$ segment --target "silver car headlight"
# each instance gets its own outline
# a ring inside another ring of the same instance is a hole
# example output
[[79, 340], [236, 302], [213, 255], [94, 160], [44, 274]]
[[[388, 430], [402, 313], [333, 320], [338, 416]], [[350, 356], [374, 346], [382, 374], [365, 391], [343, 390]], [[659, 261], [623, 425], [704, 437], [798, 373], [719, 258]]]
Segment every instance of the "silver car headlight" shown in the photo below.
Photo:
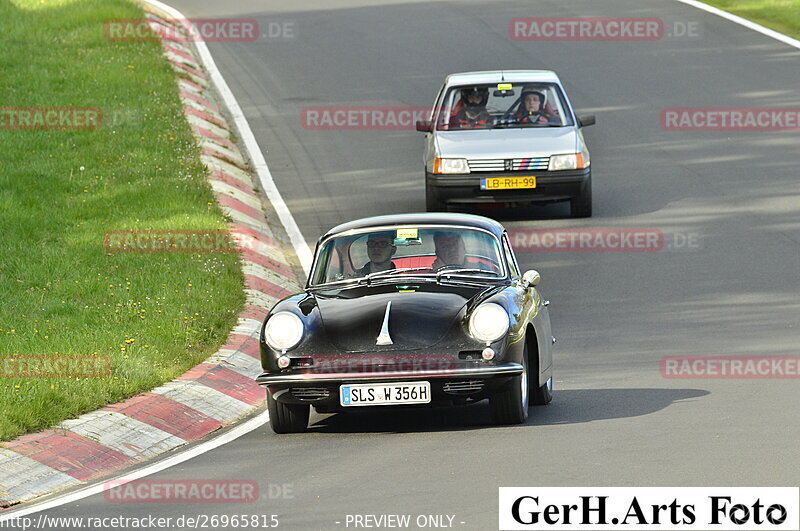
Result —
[[578, 169], [578, 162], [579, 154], [564, 154], [562, 155], [554, 155], [550, 157], [548, 171], [553, 171], [574, 170]]
[[490, 343], [502, 337], [508, 332], [510, 324], [508, 315], [505, 309], [501, 306], [495, 303], [482, 303], [472, 314], [469, 321], [469, 332], [471, 336], [480, 341]]
[[265, 342], [274, 350], [283, 352], [293, 348], [299, 344], [303, 337], [304, 331], [304, 326], [300, 318], [296, 315], [287, 311], [282, 311], [271, 316], [267, 322], [264, 331]]
[[435, 158], [433, 166], [433, 174], [466, 174], [471, 173], [466, 159]]

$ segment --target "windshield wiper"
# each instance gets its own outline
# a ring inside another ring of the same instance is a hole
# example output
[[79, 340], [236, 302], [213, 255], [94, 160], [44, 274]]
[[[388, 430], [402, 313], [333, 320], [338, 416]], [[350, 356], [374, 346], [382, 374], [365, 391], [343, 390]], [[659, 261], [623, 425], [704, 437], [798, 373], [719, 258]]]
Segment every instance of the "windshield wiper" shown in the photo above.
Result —
[[443, 276], [454, 274], [474, 273], [478, 273], [489, 274], [496, 277], [497, 276], [495, 272], [483, 269], [471, 268], [459, 268], [457, 269], [446, 269], [439, 272], [436, 274], [437, 282]]
[[415, 271], [430, 270], [430, 267], [408, 267], [410, 268], [391, 269], [393, 270], [382, 271], [371, 273], [357, 280], [360, 284], [364, 282], [369, 283], [373, 279], [381, 277], [390, 277], [402, 273], [411, 271]]

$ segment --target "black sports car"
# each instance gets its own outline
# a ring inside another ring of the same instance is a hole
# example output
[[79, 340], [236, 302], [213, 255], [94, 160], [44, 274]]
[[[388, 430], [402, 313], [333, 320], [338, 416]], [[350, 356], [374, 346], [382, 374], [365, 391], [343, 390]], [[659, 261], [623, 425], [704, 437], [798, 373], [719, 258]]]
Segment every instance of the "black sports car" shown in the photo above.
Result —
[[340, 225], [320, 238], [305, 291], [278, 302], [263, 324], [260, 343], [263, 372], [256, 380], [267, 389], [267, 400], [272, 428], [277, 433], [298, 432], [306, 430], [312, 404], [318, 412], [346, 411], [359, 406], [462, 404], [489, 398], [494, 420], [501, 425], [525, 422], [529, 405], [546, 405], [552, 397], [552, 336], [547, 305], [536, 289], [541, 276], [534, 270], [521, 273], [504, 228], [498, 222], [479, 216], [456, 214], [409, 214], [363, 219]]

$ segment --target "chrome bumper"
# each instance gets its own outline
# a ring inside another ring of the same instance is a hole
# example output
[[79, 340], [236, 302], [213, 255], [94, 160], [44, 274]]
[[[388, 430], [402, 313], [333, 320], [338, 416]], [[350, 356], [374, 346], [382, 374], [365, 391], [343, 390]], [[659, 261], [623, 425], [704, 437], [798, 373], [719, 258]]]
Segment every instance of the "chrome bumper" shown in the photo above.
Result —
[[481, 377], [498, 377], [515, 376], [523, 373], [523, 366], [517, 363], [504, 363], [497, 365], [478, 365], [471, 367], [448, 370], [436, 369], [408, 371], [378, 372], [311, 373], [294, 373], [282, 374], [264, 373], [255, 378], [258, 384], [264, 386], [286, 384], [309, 383], [333, 383], [345, 381], [351, 382], [358, 381], [393, 381], [401, 379], [448, 378]]

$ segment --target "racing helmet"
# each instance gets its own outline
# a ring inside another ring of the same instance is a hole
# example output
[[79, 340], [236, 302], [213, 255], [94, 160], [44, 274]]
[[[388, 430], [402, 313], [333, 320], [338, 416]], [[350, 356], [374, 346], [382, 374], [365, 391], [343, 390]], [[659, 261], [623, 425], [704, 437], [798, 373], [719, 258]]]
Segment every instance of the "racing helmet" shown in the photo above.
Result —
[[528, 95], [534, 94], [538, 96], [540, 103], [539, 107], [538, 112], [543, 112], [547, 101], [544, 92], [535, 88], [526, 88], [522, 91], [519, 102], [520, 100], [519, 108], [520, 112], [525, 112], [525, 101]]
[[[474, 87], [461, 89], [461, 99], [464, 105], [468, 108], [478, 108], [485, 107], [488, 101], [488, 88]], [[480, 100], [479, 103], [474, 103], [469, 100], [469, 96], [475, 96], [473, 95], [479, 96]]]

